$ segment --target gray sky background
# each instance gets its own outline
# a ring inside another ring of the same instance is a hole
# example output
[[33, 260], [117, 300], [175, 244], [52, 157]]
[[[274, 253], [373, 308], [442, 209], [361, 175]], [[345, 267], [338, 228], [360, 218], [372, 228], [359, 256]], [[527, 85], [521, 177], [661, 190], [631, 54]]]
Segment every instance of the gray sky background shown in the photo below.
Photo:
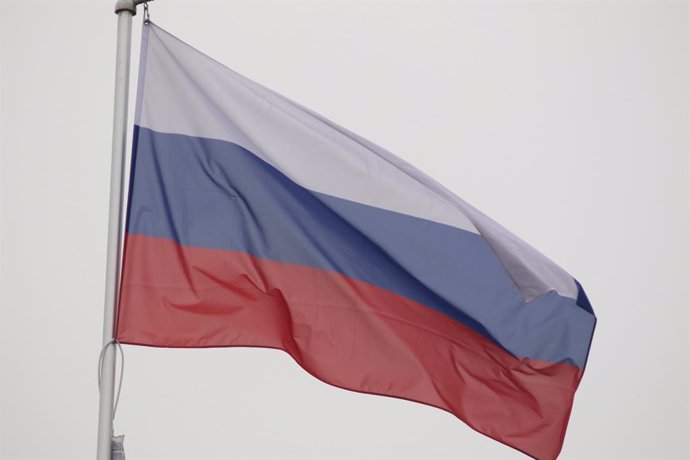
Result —
[[[319, 112], [411, 162], [552, 258], [584, 284], [599, 319], [587, 371], [576, 398], [562, 458], [687, 458], [689, 430], [688, 332], [690, 236], [690, 92], [688, 3], [683, 1], [187, 1], [157, 0], [151, 4], [152, 19], [162, 27], [230, 67]], [[0, 457], [4, 459], [88, 459], [95, 455], [97, 409], [96, 365], [101, 340], [116, 21], [111, 1], [5, 1], [0, 1], [1, 302], [0, 321]], [[294, 458], [523, 458], [520, 454], [476, 433], [448, 413], [418, 404], [338, 390], [312, 378], [282, 352], [256, 349], [169, 350], [127, 347], [124, 389], [114, 427], [125, 435], [129, 459]], [[131, 111], [132, 116], [142, 14], [134, 18]]]

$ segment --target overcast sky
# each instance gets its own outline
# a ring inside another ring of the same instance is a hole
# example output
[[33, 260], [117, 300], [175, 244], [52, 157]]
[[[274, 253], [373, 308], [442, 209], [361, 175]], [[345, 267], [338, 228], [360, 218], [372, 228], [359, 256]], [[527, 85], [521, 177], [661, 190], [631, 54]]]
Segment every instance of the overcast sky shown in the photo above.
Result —
[[[349, 128], [411, 162], [549, 256], [582, 282], [599, 318], [588, 366], [576, 399], [561, 458], [686, 458], [689, 452], [688, 360], [689, 261], [690, 43], [687, 1], [185, 1], [157, 0], [150, 5], [155, 23], [230, 67]], [[0, 1], [1, 302], [0, 323], [0, 456], [4, 459], [87, 459], [95, 456], [98, 399], [96, 373], [102, 326], [116, 19], [111, 0], [55, 1]], [[446, 412], [414, 403], [339, 390], [314, 379], [281, 351], [252, 349], [172, 350], [126, 347], [125, 384], [114, 428], [125, 435], [129, 459], [292, 458], [523, 458], [522, 454], [478, 434]], [[134, 19], [131, 101], [134, 97], [142, 14]]]

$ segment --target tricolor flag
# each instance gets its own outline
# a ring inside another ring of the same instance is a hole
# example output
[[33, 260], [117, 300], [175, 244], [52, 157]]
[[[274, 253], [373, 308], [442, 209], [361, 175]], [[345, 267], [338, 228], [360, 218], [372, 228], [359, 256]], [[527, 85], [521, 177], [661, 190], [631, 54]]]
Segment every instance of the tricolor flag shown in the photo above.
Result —
[[562, 269], [438, 183], [394, 155], [309, 110], [221, 65], [150, 22], [143, 35], [121, 289], [115, 337], [122, 343], [166, 347], [214, 347], [253, 346], [283, 349], [311, 374], [336, 387], [417, 401], [449, 411], [479, 432], [537, 458], [556, 458], [561, 448], [576, 389], [584, 372], [596, 319], [581, 285]]

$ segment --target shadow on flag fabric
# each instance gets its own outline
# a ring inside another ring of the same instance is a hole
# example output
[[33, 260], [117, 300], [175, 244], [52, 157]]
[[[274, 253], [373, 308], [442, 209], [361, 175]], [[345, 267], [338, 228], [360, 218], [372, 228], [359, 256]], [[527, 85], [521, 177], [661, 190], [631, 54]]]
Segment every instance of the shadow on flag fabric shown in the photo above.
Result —
[[596, 320], [581, 285], [562, 269], [438, 183], [399, 158], [313, 112], [223, 66], [150, 22], [143, 33], [121, 289], [115, 337], [124, 344], [165, 347], [264, 347], [284, 350], [314, 377], [340, 388], [416, 401], [448, 411], [479, 432], [536, 458], [555, 458], [561, 450], [575, 391], [583, 374]]

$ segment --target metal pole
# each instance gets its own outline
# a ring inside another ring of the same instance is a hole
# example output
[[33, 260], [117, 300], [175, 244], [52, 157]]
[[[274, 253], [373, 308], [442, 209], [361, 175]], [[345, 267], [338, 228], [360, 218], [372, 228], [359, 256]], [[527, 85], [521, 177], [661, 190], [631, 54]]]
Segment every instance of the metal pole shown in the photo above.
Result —
[[[131, 42], [132, 18], [136, 13], [136, 2], [132, 0], [117, 0], [114, 10], [118, 17], [113, 129], [111, 167], [110, 198], [107, 249], [106, 274], [103, 332], [103, 347], [110, 343], [114, 334], [115, 310], [119, 288], [120, 259], [122, 230], [122, 209], [124, 166], [129, 89], [129, 77]], [[113, 431], [113, 412], [116, 360], [114, 346], [108, 346], [104, 353], [102, 363], [99, 408], [97, 460], [111, 460], [111, 446]]]

